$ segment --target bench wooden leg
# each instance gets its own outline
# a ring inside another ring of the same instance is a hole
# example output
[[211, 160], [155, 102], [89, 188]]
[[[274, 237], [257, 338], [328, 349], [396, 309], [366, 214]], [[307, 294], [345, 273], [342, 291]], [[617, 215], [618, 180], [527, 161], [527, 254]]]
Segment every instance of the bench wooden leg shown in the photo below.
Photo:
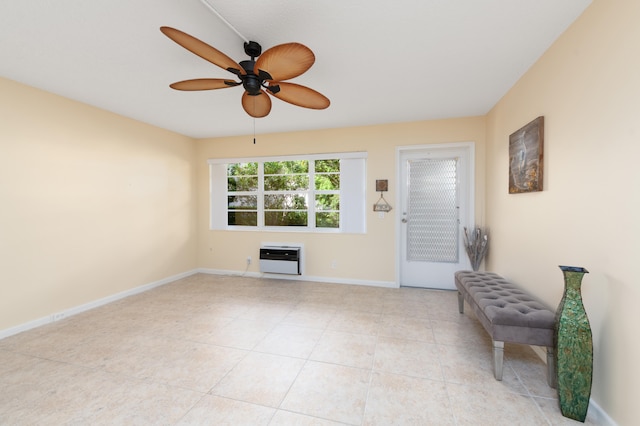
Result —
[[493, 348], [494, 370], [494, 375], [496, 380], [501, 381], [503, 374], [503, 368], [504, 346], [504, 341], [497, 341], [493, 340]]
[[458, 297], [459, 313], [464, 313], [464, 299], [462, 294], [458, 291]]
[[557, 380], [555, 366], [555, 360], [554, 351], [553, 347], [547, 347], [547, 377], [549, 386], [555, 389], [557, 386]]

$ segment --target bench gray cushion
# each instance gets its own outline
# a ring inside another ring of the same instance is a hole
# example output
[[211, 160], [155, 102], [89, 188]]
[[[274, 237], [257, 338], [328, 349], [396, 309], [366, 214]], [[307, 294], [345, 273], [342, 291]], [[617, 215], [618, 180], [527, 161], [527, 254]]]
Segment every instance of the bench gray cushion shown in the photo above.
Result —
[[461, 293], [493, 340], [541, 346], [553, 347], [553, 334], [555, 319], [555, 314], [540, 301], [497, 274], [488, 272], [460, 271], [455, 274], [455, 282], [459, 292]]

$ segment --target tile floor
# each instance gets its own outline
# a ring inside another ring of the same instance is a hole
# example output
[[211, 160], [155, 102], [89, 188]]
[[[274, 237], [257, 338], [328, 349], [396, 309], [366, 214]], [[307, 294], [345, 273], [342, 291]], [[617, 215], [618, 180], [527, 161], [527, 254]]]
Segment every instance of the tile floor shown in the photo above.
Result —
[[0, 340], [0, 425], [118, 424], [141, 425], [512, 425], [579, 424], [560, 415], [554, 390], [547, 386], [544, 364], [530, 347], [506, 344], [504, 381], [493, 380], [491, 342], [471, 313], [458, 314], [456, 292], [404, 288], [398, 289], [198, 274], [45, 326]]

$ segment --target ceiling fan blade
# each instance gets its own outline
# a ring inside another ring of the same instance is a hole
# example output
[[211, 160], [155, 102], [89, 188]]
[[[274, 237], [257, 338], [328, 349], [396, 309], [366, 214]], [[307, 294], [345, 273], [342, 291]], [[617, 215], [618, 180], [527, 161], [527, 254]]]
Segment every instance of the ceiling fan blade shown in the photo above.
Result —
[[246, 74], [243, 68], [236, 62], [223, 53], [204, 42], [192, 36], [174, 28], [163, 26], [160, 29], [165, 35], [181, 46], [204, 59], [220, 67], [237, 75]]
[[227, 88], [236, 86], [242, 84], [233, 80], [221, 79], [203, 78], [201, 79], [194, 79], [181, 81], [171, 84], [170, 87], [177, 90], [188, 91], [213, 90]]
[[260, 90], [260, 94], [254, 96], [250, 95], [245, 91], [242, 97], [242, 105], [244, 109], [249, 115], [253, 117], [258, 118], [264, 117], [268, 115], [271, 109], [271, 100], [269, 96], [264, 90]]
[[267, 72], [273, 77], [269, 80], [276, 81], [287, 80], [298, 76], [304, 73], [312, 66], [315, 61], [315, 56], [309, 48], [299, 43], [287, 43], [272, 47], [264, 52], [257, 60], [253, 71], [259, 76], [259, 69]]
[[278, 85], [281, 89], [276, 93], [271, 93], [277, 98], [297, 106], [314, 109], [326, 109], [330, 104], [330, 100], [319, 92], [307, 87], [293, 83], [278, 82], [270, 85]]

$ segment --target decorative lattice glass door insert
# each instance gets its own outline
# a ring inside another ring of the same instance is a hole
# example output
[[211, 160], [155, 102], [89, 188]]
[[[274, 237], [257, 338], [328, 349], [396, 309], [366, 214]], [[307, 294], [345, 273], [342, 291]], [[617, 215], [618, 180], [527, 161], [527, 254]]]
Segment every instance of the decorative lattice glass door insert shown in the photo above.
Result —
[[412, 261], [457, 263], [459, 255], [459, 215], [457, 185], [457, 158], [447, 159], [430, 159], [408, 160], [409, 182], [407, 237], [407, 260]]

